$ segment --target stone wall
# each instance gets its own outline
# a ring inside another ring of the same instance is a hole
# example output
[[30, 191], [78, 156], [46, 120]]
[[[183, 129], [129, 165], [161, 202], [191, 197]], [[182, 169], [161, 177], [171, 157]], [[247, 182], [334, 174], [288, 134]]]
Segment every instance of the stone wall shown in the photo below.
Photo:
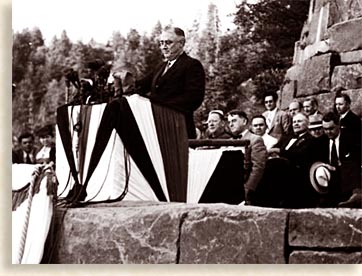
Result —
[[217, 264], [273, 264], [296, 263], [362, 263], [362, 209], [316, 209], [290, 210], [220, 204], [196, 204], [145, 202], [120, 202], [111, 204], [97, 204], [82, 208], [58, 209], [55, 216], [55, 243], [46, 255], [52, 254], [51, 263], [72, 264]]
[[352, 109], [357, 115], [362, 115], [361, 103], [362, 97], [362, 0], [311, 0], [308, 19], [303, 28], [300, 41], [296, 41], [293, 65], [287, 72], [281, 90], [281, 108], [286, 109], [292, 99], [296, 98], [301, 101], [308, 96], [313, 95], [317, 96], [320, 102], [320, 111], [325, 112], [329, 110], [333, 107], [334, 94], [333, 89], [339, 87], [346, 89], [352, 100]]

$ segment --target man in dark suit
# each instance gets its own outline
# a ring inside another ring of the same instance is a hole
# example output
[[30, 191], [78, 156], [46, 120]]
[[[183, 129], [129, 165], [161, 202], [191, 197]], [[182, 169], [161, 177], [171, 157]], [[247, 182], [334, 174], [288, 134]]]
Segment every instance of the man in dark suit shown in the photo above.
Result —
[[342, 132], [343, 132], [356, 142], [360, 144], [361, 138], [361, 121], [359, 117], [354, 113], [350, 110], [351, 101], [350, 97], [346, 94], [340, 92], [336, 94], [335, 101], [335, 107], [340, 119], [340, 127]]
[[[315, 158], [313, 153], [314, 137], [308, 132], [309, 121], [307, 115], [302, 113], [298, 113], [293, 116], [293, 121], [292, 126], [294, 135], [285, 136], [270, 152], [274, 154], [279, 154], [279, 157], [285, 160], [284, 165], [281, 161], [281, 163], [284, 168], [284, 173], [288, 175], [289, 182], [288, 185], [284, 185], [285, 190], [283, 196], [283, 207], [300, 208], [304, 208], [315, 207], [317, 203], [317, 194], [313, 189], [309, 179], [309, 170]], [[270, 172], [274, 170], [269, 168]]]
[[185, 43], [185, 34], [181, 28], [167, 26], [159, 37], [160, 48], [166, 60], [157, 66], [156, 70], [141, 80], [136, 82], [137, 91], [141, 94], [147, 95], [153, 102], [161, 104], [182, 112], [185, 116], [187, 130], [189, 138], [196, 138], [196, 132], [193, 117], [193, 113], [201, 104], [204, 98], [205, 90], [205, 73], [202, 65], [199, 61], [188, 56], [183, 50]]
[[12, 163], [20, 163], [35, 164], [35, 155], [34, 140], [34, 136], [30, 133], [26, 132], [26, 133], [21, 134], [18, 138], [20, 148], [12, 152]]
[[349, 134], [343, 131], [340, 127], [340, 122], [338, 117], [334, 112], [330, 112], [324, 115], [322, 123], [325, 134], [320, 140], [317, 147], [319, 160], [335, 168], [331, 172], [331, 180], [328, 187], [328, 192], [326, 196], [322, 197], [321, 206], [324, 207], [335, 207], [339, 206], [352, 207], [362, 207], [361, 194], [361, 144], [353, 140]]

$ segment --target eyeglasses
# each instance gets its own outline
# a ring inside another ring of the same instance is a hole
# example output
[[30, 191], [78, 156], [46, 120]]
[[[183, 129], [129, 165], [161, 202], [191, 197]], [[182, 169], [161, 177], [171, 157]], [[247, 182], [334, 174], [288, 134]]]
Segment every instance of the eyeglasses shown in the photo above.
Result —
[[275, 101], [271, 100], [268, 100], [264, 101], [264, 103], [273, 103]]
[[165, 45], [169, 46], [173, 43], [175, 42], [171, 40], [160, 40], [159, 43], [160, 46]]

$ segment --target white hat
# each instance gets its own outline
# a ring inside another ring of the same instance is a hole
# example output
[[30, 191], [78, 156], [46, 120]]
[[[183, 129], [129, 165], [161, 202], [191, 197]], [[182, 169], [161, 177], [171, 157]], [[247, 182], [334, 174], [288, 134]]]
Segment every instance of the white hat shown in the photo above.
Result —
[[[208, 115], [208, 117], [212, 114], [216, 113], [217, 114], [221, 117], [221, 120], [225, 119], [224, 118], [224, 114], [222, 110], [211, 110]], [[209, 120], [209, 117], [205, 123], [207, 124]]]
[[310, 171], [310, 181], [314, 189], [319, 193], [324, 194], [328, 192], [328, 186], [331, 178], [331, 174], [329, 170], [325, 165], [327, 165], [321, 162], [316, 162], [311, 166]]

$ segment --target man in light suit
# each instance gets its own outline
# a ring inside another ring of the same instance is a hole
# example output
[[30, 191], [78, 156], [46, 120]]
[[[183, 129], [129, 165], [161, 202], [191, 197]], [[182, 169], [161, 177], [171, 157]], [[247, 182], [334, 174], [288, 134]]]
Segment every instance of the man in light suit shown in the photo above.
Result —
[[188, 56], [183, 50], [185, 43], [185, 35], [182, 29], [175, 27], [167, 26], [163, 31], [159, 38], [160, 48], [165, 59], [165, 61], [156, 66], [156, 70], [148, 75], [143, 79], [136, 82], [136, 90], [141, 94], [146, 95], [155, 103], [161, 104], [182, 112], [185, 116], [187, 130], [189, 138], [196, 138], [196, 132], [193, 117], [193, 113], [201, 104], [204, 98], [205, 88], [205, 73], [202, 64], [197, 60]]
[[277, 108], [277, 104], [278, 96], [276, 92], [269, 92], [264, 95], [264, 103], [267, 110], [262, 114], [266, 119], [267, 127], [268, 125], [267, 133], [280, 141], [283, 135], [289, 135], [291, 126], [290, 118], [287, 113]]
[[242, 139], [249, 140], [250, 144], [248, 150], [245, 154], [245, 159], [247, 166], [246, 171], [249, 172], [244, 184], [245, 196], [245, 204], [249, 205], [253, 205], [255, 201], [255, 192], [260, 181], [263, 175], [267, 154], [266, 148], [263, 141], [261, 137], [250, 132], [247, 127], [248, 123], [248, 118], [245, 112], [238, 110], [233, 110], [228, 113], [228, 119], [229, 127], [235, 139]]
[[263, 140], [267, 150], [269, 151], [276, 143], [277, 145], [278, 140], [275, 138], [266, 133], [267, 126], [265, 117], [261, 115], [254, 115], [251, 121], [251, 131], [255, 134], [262, 137]]

